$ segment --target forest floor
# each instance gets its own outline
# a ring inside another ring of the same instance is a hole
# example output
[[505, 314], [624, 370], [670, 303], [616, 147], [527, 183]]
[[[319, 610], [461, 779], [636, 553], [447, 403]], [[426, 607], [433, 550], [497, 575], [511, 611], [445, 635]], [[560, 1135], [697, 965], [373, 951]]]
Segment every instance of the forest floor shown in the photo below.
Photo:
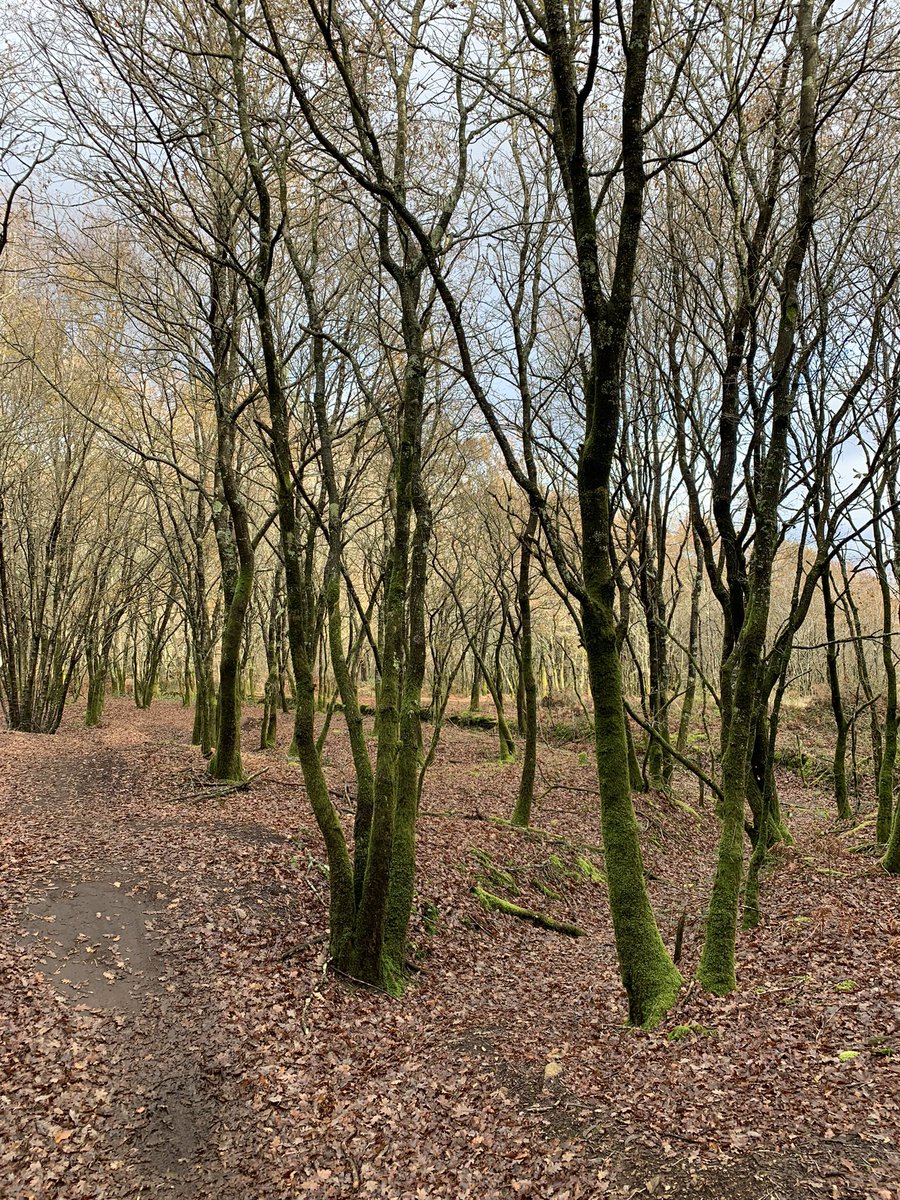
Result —
[[[663, 1026], [650, 1033], [629, 1029], [617, 974], [598, 841], [594, 777], [584, 746], [542, 746], [535, 823], [554, 837], [527, 837], [493, 821], [510, 813], [519, 772], [497, 764], [494, 735], [447, 726], [423, 802], [414, 940], [419, 969], [402, 1000], [354, 987], [325, 970], [326, 889], [321, 843], [304, 800], [298, 769], [280, 750], [254, 754], [260, 712], [247, 709], [244, 734], [248, 771], [265, 771], [246, 792], [210, 798], [198, 753], [189, 747], [190, 714], [169, 700], [141, 713], [122, 700], [110, 702], [104, 726], [88, 732], [74, 710], [55, 737], [0, 734], [0, 1194], [1, 1198], [237, 1200], [369, 1196], [428, 1200], [663, 1196], [695, 1200], [898, 1200], [900, 1185], [900, 884], [849, 847], [866, 839], [835, 826], [813, 768], [781, 773], [782, 798], [796, 846], [780, 851], [763, 881], [763, 923], [739, 943], [739, 991], [726, 999], [711, 999], [690, 982]], [[683, 970], [689, 981], [696, 965], [715, 842], [715, 819], [708, 806], [691, 814], [660, 795], [637, 799], [654, 902], [667, 944], [686, 909]], [[471, 892], [477, 881], [519, 903], [579, 924], [588, 935], [578, 940], [484, 911]], [[327, 745], [328, 779], [342, 807], [352, 772], [338, 718]], [[806, 743], [814, 713], [792, 716]], [[696, 807], [696, 787], [684, 778], [677, 794]]]

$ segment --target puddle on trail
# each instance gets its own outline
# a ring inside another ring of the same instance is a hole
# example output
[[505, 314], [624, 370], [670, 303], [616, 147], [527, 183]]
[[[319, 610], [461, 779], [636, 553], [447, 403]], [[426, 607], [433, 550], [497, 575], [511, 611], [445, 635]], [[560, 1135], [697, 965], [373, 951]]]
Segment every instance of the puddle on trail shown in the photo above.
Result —
[[127, 1157], [153, 1189], [148, 1194], [191, 1200], [198, 1194], [224, 1194], [195, 1188], [194, 1172], [214, 1179], [220, 1171], [215, 1150], [215, 1136], [221, 1122], [218, 1071], [212, 1067], [213, 1048], [209, 1028], [197, 1028], [166, 1006], [161, 982], [164, 960], [148, 941], [145, 923], [156, 918], [163, 895], [143, 882], [139, 885], [108, 872], [101, 878], [73, 882], [58, 880], [24, 913], [22, 925], [34, 942], [35, 964], [43, 977], [68, 1003], [123, 1015], [124, 1021], [108, 1028], [109, 1048], [119, 1064], [117, 1098], [110, 1120], [110, 1155]]
[[140, 1007], [144, 995], [157, 974], [155, 955], [147, 941], [144, 922], [148, 898], [125, 880], [110, 878], [70, 883], [59, 881], [49, 887], [45, 895], [29, 908], [24, 923], [29, 933], [38, 939], [40, 948], [40, 967], [46, 979], [66, 998], [76, 1003], [103, 1010], [132, 1011]]

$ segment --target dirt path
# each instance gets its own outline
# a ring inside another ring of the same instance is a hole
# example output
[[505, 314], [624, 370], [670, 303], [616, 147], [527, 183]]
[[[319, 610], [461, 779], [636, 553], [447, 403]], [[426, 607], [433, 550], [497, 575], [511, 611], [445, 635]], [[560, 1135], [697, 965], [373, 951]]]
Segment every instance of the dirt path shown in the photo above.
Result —
[[[65, 1105], [66, 1095], [34, 1095], [47, 1106], [37, 1121], [54, 1123], [51, 1139], [65, 1170], [37, 1159], [32, 1177], [15, 1196], [38, 1194], [76, 1172], [85, 1196], [245, 1199], [253, 1177], [240, 1167], [240, 1133], [254, 1118], [248, 1106], [223, 1090], [220, 1059], [228, 1057], [229, 1040], [207, 1003], [216, 965], [184, 928], [180, 916], [196, 887], [180, 855], [187, 852], [184, 819], [173, 811], [171, 820], [120, 813], [123, 796], [135, 801], [141, 793], [133, 756], [139, 745], [122, 748], [101, 745], [85, 756], [78, 739], [32, 739], [25, 781], [32, 791], [24, 804], [23, 836], [53, 847], [53, 859], [43, 861], [43, 880], [35, 879], [18, 925], [19, 943], [38, 983], [52, 988], [57, 1031], [73, 1031], [65, 1076], [51, 1076], [52, 1083], [74, 1082], [90, 1062], [78, 1063], [81, 1038], [104, 1085], [95, 1089], [90, 1113]], [[202, 881], [205, 898], [227, 894], [230, 881], [206, 870]], [[90, 1115], [91, 1129], [77, 1128], [71, 1122]], [[276, 836], [259, 828], [257, 836]]]
[[119, 869], [101, 868], [90, 878], [61, 878], [28, 910], [27, 923], [37, 940], [43, 976], [58, 992], [70, 1010], [82, 1007], [111, 1015], [107, 1028], [106, 1053], [119, 1067], [109, 1124], [111, 1161], [121, 1161], [138, 1193], [189, 1198], [197, 1195], [200, 1183], [211, 1191], [229, 1192], [229, 1180], [216, 1155], [216, 1141], [222, 1116], [214, 1055], [216, 1044], [215, 1026], [203, 1018], [196, 981], [185, 976], [180, 997], [167, 969], [167, 891], [135, 879], [133, 869], [125, 862]]
[[[304, 804], [297, 771], [280, 751], [246, 755], [260, 782], [221, 803], [203, 798], [201, 761], [188, 744], [189, 715], [170, 703], [139, 714], [125, 701], [113, 704], [105, 727], [87, 732], [74, 715], [55, 738], [0, 735], [0, 1200], [281, 1200], [370, 1196], [387, 1200], [629, 1199], [648, 1194], [683, 1200], [900, 1200], [898, 1049], [900, 1045], [900, 931], [896, 887], [842, 848], [816, 795], [783, 788], [798, 844], [764, 888], [765, 925], [741, 943], [741, 991], [719, 1002], [689, 987], [665, 1026], [651, 1035], [625, 1029], [604, 886], [574, 870], [575, 850], [523, 838], [484, 819], [510, 810], [517, 772], [497, 766], [493, 736], [450, 730], [431, 776], [420, 837], [419, 899], [411, 934], [420, 971], [402, 1002], [348, 987], [323, 973], [327, 896], [321, 847]], [[709, 813], [697, 827], [656, 800], [643, 811], [648, 866], [665, 937], [687, 909], [685, 976], [697, 955], [715, 822]], [[514, 879], [527, 904], [549, 903], [533, 882], [553, 883], [555, 913], [589, 930], [579, 942], [483, 913], [470, 894], [485, 853]], [[589, 772], [575, 751], [542, 749], [544, 769], [557, 783], [541, 806], [540, 823], [590, 844], [597, 839]], [[334, 733], [326, 749], [329, 781], [339, 796], [351, 772], [345, 743]]]

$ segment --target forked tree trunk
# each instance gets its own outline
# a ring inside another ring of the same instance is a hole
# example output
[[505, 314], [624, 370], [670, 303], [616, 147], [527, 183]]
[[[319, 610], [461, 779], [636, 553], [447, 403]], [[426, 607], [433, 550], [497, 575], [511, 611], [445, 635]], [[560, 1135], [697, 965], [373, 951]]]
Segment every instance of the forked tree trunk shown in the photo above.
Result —
[[725, 728], [721, 770], [720, 838], [704, 943], [698, 974], [702, 986], [716, 994], [726, 994], [736, 987], [735, 955], [741, 886], [743, 878], [744, 818], [753, 746], [758, 735], [761, 710], [769, 695], [762, 696], [762, 668], [771, 599], [773, 566], [778, 545], [778, 517], [793, 409], [796, 395], [791, 369], [796, 341], [800, 279], [812, 231], [816, 194], [816, 110], [818, 91], [817, 31], [812, 17], [812, 0], [800, 0], [797, 17], [797, 34], [802, 60], [799, 123], [799, 168], [797, 213], [780, 289], [781, 310], [772, 368], [770, 439], [762, 464], [756, 499], [756, 524], [745, 614], [734, 648], [722, 668], [723, 696], [730, 695], [729, 718]]
[[826, 661], [831, 704], [836, 730], [836, 737], [833, 761], [833, 786], [838, 819], [845, 820], [852, 818], [852, 811], [849, 801], [846, 762], [849, 721], [845, 714], [839, 676], [840, 650], [836, 634], [836, 600], [833, 593], [830, 573], [827, 569], [822, 578], [822, 593], [825, 616], [826, 642]]

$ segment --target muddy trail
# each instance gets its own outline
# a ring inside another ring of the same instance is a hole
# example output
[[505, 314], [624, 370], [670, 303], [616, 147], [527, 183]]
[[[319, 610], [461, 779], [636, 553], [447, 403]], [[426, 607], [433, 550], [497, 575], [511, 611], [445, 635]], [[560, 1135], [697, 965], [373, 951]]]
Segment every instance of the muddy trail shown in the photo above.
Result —
[[[18, 1195], [52, 1194], [68, 1175], [83, 1175], [72, 1194], [90, 1196], [245, 1197], [253, 1180], [235, 1164], [229, 1167], [227, 1151], [253, 1116], [240, 1095], [229, 1095], [218, 1060], [228, 1056], [229, 1040], [209, 999], [216, 989], [216, 957], [204, 952], [202, 929], [194, 923], [231, 888], [205, 864], [199, 894], [194, 866], [177, 861], [189, 829], [182, 820], [150, 819], [137, 809], [147, 779], [140, 766], [147, 748], [138, 737], [120, 747], [100, 745], [87, 754], [81, 738], [35, 738], [25, 779], [17, 779], [22, 814], [21, 837], [46, 851], [20, 915], [18, 946], [33, 971], [31, 987], [43, 990], [48, 1054], [51, 1059], [26, 1087], [25, 1095], [40, 1107], [30, 1118], [37, 1131], [44, 1125], [57, 1155], [36, 1157]], [[190, 907], [191, 921], [181, 920]]]
[[[741, 990], [718, 1002], [689, 987], [665, 1028], [648, 1035], [624, 1028], [588, 782], [579, 748], [542, 750], [546, 791], [540, 821], [556, 840], [525, 839], [498, 825], [517, 783], [515, 770], [497, 765], [491, 735], [449, 729], [430, 781], [423, 812], [419, 893], [412, 933], [419, 970], [402, 1001], [355, 989], [327, 974], [324, 952], [327, 878], [296, 770], [281, 750], [246, 754], [251, 772], [262, 772], [249, 791], [217, 798], [204, 781], [202, 759], [186, 744], [190, 716], [170, 702], [141, 714], [121, 700], [98, 731], [83, 730], [75, 713], [56, 737], [0, 737], [0, 809], [3, 818], [0, 923], [0, 1192], [4, 1200], [157, 1197], [205, 1200], [280, 1200], [295, 1196], [510, 1197], [669, 1196], [745, 1200], [829, 1196], [845, 1200], [894, 1200], [898, 1191], [898, 892], [841, 843], [818, 794], [784, 791], [799, 847], [777, 867], [787, 885], [769, 901], [765, 927], [742, 942]], [[654, 900], [666, 935], [686, 910], [688, 957], [697, 951], [715, 821], [702, 813], [695, 827], [660, 798], [643, 812]], [[470, 895], [480, 871], [502, 869], [533, 906], [552, 877], [560, 916], [585, 924], [589, 937], [577, 942], [484, 912]], [[350, 776], [346, 749], [337, 731], [328, 741], [328, 778], [339, 798]], [[594, 875], [575, 867], [592, 854]]]

